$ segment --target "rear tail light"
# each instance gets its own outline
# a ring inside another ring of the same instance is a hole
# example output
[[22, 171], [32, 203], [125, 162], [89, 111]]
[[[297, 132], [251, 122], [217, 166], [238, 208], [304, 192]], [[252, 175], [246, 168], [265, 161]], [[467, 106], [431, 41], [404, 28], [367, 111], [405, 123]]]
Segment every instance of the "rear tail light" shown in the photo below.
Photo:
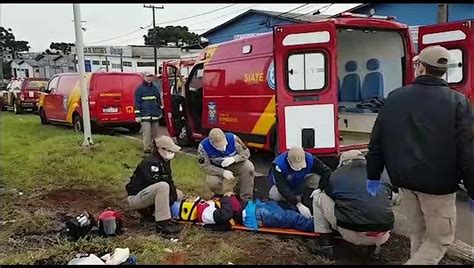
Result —
[[25, 100], [25, 98], [23, 94], [20, 95], [20, 100], [23, 101]]

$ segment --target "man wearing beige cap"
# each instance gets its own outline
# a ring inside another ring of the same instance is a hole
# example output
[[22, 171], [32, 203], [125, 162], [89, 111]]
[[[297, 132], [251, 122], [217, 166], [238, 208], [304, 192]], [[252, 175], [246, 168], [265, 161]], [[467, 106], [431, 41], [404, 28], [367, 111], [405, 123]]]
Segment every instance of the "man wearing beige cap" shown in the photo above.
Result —
[[316, 158], [299, 147], [295, 147], [286, 152], [282, 153], [273, 160], [269, 174], [269, 180], [271, 187], [269, 191], [269, 199], [276, 201], [286, 201], [291, 205], [296, 207], [301, 214], [307, 218], [312, 218], [310, 202], [305, 204], [304, 200], [308, 200], [312, 190], [319, 187], [324, 188], [328, 181], [331, 174], [331, 169], [320, 160]]
[[254, 180], [254, 174], [255, 168], [252, 162], [249, 160], [250, 154], [249, 150], [239, 137], [231, 133], [224, 133], [220, 128], [213, 128], [210, 132], [208, 137], [201, 141], [198, 148], [198, 160], [200, 167], [204, 170], [207, 175], [207, 183], [211, 191], [217, 195], [222, 195], [227, 192], [232, 191], [239, 193], [241, 198], [245, 200], [250, 200], [253, 198]]
[[133, 209], [137, 209], [144, 217], [148, 217], [150, 207], [152, 207], [157, 232], [165, 235], [178, 233], [182, 230], [181, 226], [171, 220], [171, 214], [170, 207], [176, 200], [181, 199], [183, 195], [181, 191], [176, 189], [172, 176], [170, 161], [174, 158], [176, 152], [180, 151], [180, 147], [176, 145], [170, 137], [166, 136], [162, 136], [154, 140], [154, 148], [152, 153], [144, 158], [137, 167], [126, 187], [128, 195], [128, 202]]
[[471, 126], [471, 108], [468, 100], [463, 94], [452, 89], [442, 77], [448, 70], [449, 51], [441, 46], [433, 46], [423, 49], [414, 60], [416, 78], [414, 83], [395, 90], [390, 93], [376, 121], [372, 132], [367, 159], [367, 191], [373, 195], [379, 195], [380, 175], [386, 165], [392, 184], [400, 189], [401, 208], [408, 219], [410, 226], [411, 254], [406, 264], [437, 264], [443, 257], [449, 244], [454, 241], [456, 221], [456, 192], [462, 179], [472, 200], [474, 196], [473, 148]]
[[324, 254], [332, 254], [332, 248], [334, 244], [331, 235], [334, 231], [338, 231], [345, 240], [355, 245], [369, 246], [373, 249], [378, 251], [379, 246], [383, 244], [389, 239], [394, 223], [394, 215], [391, 209], [391, 200], [392, 194], [387, 173], [383, 173], [382, 182], [382, 193], [376, 196], [371, 196], [366, 190], [366, 160], [363, 154], [357, 150], [352, 150], [341, 154], [338, 167], [331, 175], [329, 182], [324, 190], [318, 188], [311, 194], [313, 209], [315, 232], [320, 233], [320, 238], [316, 246], [315, 250]]
[[139, 85], [135, 92], [135, 107], [134, 105], [136, 122], [141, 124], [141, 129], [143, 137], [143, 149], [145, 154], [151, 153], [152, 147], [152, 141], [158, 136], [159, 120], [162, 116], [161, 103], [161, 96], [156, 86], [152, 82], [154, 77], [153, 73], [145, 72], [143, 74], [143, 83]]

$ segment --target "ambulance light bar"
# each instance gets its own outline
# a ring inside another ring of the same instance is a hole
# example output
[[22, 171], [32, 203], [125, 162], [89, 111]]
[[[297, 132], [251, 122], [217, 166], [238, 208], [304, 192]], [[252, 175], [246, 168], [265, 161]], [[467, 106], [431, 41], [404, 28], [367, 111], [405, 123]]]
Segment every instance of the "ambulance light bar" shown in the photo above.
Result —
[[339, 15], [342, 17], [349, 17], [366, 18], [372, 18], [381, 19], [390, 20], [394, 20], [397, 18], [394, 16], [389, 16], [371, 15], [357, 14], [348, 12], [344, 12]]

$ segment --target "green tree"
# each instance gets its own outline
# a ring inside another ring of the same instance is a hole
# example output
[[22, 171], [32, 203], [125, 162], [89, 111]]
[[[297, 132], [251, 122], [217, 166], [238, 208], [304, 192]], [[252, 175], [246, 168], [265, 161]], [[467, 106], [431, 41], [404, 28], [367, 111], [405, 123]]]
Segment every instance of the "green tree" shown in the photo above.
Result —
[[16, 40], [11, 28], [8, 28], [0, 27], [0, 47], [4, 49], [3, 50], [2, 52], [7, 53], [11, 53], [13, 58], [13, 59], [17, 58], [19, 52], [24, 52], [29, 51], [30, 47], [28, 41], [20, 40]]
[[[75, 44], [74, 43], [56, 42], [52, 42], [49, 47], [50, 48], [46, 50], [46, 53], [50, 54], [58, 54], [53, 52], [56, 51], [57, 51], [63, 54], [63, 55], [67, 55], [71, 53], [71, 47], [75, 46]], [[49, 50], [49, 53], [48, 52]]]
[[155, 28], [148, 30], [147, 35], [144, 35], [145, 45], [165, 46], [169, 43], [175, 43], [177, 47], [181, 47], [188, 44], [197, 43], [200, 41], [199, 35], [195, 33], [189, 32], [188, 27], [184, 26], [173, 26], [159, 27], [159, 26]]

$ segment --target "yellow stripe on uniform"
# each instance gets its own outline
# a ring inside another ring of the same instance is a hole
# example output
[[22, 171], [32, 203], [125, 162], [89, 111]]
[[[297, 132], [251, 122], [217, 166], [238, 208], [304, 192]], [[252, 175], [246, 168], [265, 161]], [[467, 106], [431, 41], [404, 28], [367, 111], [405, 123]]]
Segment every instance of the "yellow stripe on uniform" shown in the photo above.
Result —
[[253, 129], [251, 133], [253, 134], [260, 135], [267, 135], [271, 127], [275, 124], [276, 120], [275, 115], [276, 113], [275, 96], [273, 96], [267, 105], [264, 111], [258, 120]]

